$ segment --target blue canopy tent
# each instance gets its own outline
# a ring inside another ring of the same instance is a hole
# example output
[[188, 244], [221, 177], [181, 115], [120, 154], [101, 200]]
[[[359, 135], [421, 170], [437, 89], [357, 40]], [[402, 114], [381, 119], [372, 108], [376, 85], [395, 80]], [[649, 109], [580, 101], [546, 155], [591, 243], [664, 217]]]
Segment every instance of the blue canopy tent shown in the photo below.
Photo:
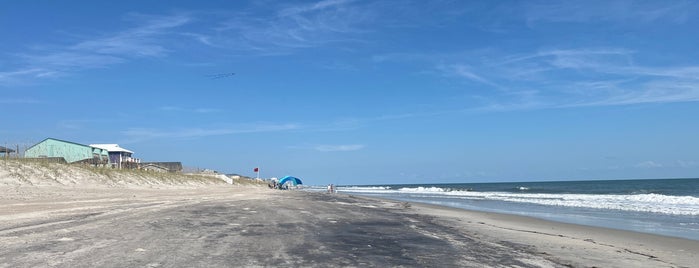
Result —
[[295, 177], [289, 176], [285, 176], [279, 180], [279, 185], [283, 185], [288, 182], [290, 182], [294, 185], [302, 184], [302, 181], [299, 179]]

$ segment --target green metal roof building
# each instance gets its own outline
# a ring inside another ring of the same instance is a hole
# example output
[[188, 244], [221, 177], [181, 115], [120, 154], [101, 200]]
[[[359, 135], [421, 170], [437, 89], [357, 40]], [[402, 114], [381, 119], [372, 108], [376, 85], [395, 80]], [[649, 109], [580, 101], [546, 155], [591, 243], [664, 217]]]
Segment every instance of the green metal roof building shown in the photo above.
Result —
[[108, 161], [108, 151], [103, 149], [93, 147], [86, 145], [52, 138], [48, 138], [28, 148], [25, 152], [25, 158], [49, 158], [62, 157], [66, 162], [71, 163], [83, 161], [90, 161], [91, 163], [106, 162]]

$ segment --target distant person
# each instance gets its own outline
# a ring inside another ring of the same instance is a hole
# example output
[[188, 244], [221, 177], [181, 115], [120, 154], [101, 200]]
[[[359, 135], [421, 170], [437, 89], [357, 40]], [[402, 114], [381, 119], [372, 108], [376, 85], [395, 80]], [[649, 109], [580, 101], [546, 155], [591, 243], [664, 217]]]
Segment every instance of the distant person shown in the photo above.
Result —
[[332, 186], [333, 185], [329, 184], [328, 183], [327, 190], [328, 193], [332, 193]]
[[335, 189], [334, 184], [330, 184], [329, 188], [330, 192], [331, 193], [335, 193]]

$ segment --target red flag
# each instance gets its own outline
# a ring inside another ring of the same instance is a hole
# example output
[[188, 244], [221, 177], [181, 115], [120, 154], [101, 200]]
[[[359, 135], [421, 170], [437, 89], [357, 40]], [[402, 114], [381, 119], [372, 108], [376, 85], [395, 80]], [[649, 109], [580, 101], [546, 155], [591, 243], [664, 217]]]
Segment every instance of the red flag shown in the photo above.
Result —
[[258, 172], [259, 170], [260, 169], [256, 167], [255, 169], [254, 167], [254, 172]]

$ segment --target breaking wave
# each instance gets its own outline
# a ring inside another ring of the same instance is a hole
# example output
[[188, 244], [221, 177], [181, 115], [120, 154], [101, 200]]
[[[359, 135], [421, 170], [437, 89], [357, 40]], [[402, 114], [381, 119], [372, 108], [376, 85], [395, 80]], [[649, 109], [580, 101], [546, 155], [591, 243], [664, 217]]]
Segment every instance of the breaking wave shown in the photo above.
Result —
[[[486, 200], [536, 204], [548, 206], [571, 207], [612, 210], [659, 213], [665, 214], [699, 216], [699, 198], [691, 196], [673, 196], [653, 193], [641, 194], [630, 194], [626, 195], [618, 194], [558, 194], [515, 192], [486, 192], [455, 190], [437, 187], [409, 187], [394, 189], [387, 187], [341, 187], [338, 191], [350, 193], [381, 194], [389, 194], [394, 196], [409, 195], [414, 199], [417, 195], [427, 198], [453, 198], [471, 200]], [[527, 187], [520, 187], [520, 191], [527, 191]]]

